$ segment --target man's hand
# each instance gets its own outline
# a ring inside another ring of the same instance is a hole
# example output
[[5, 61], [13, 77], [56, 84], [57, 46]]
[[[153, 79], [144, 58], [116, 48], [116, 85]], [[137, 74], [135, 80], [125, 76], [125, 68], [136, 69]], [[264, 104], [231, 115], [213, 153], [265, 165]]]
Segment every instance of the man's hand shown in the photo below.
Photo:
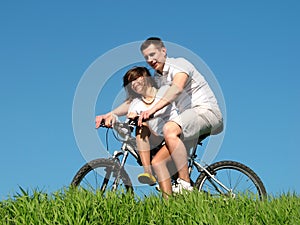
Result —
[[112, 113], [110, 113], [112, 112], [108, 113], [104, 115], [100, 115], [96, 116], [95, 121], [95, 127], [97, 130], [100, 126], [102, 121], [104, 121], [105, 128], [106, 127], [110, 128], [114, 124], [116, 120], [116, 116]]
[[155, 111], [153, 109], [149, 109], [151, 110], [148, 110], [141, 112], [140, 117], [139, 115], [138, 126], [142, 126], [143, 122], [144, 121], [149, 119], [152, 118], [153, 114], [154, 116]]

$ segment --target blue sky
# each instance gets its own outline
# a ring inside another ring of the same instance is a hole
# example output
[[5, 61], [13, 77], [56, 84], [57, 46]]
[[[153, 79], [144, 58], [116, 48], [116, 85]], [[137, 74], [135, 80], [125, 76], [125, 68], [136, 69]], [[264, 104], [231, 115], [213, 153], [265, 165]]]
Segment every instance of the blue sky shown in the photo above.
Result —
[[[299, 28], [300, 14], [300, 3], [296, 1], [221, 1], [212, 3], [207, 1], [163, 1], [158, 4], [141, 1], [93, 1], [77, 3], [70, 1], [49, 1], [45, 2], [28, 0], [24, 2], [6, 1], [0, 3], [0, 74], [1, 78], [0, 87], [0, 139], [1, 158], [0, 167], [0, 200], [17, 192], [20, 186], [26, 189], [36, 189], [52, 192], [68, 186], [75, 173], [85, 162], [73, 132], [72, 115], [74, 97], [79, 83], [84, 74], [98, 58], [115, 48], [131, 42], [141, 41], [150, 36], [160, 36], [163, 40], [183, 46], [199, 56], [213, 72], [221, 87], [226, 104], [227, 125], [222, 146], [216, 160], [229, 159], [242, 162], [254, 169], [262, 179], [269, 193], [274, 195], [290, 191], [300, 192], [299, 174], [300, 170], [299, 131], [300, 92], [299, 85], [300, 33]], [[105, 113], [111, 107], [109, 100], [102, 100], [121, 90], [121, 71], [114, 84], [102, 90], [96, 105], [83, 105], [98, 113]], [[128, 57], [136, 53], [128, 52]], [[93, 121], [89, 125], [93, 130]], [[111, 59], [112, 66], [116, 63]]]

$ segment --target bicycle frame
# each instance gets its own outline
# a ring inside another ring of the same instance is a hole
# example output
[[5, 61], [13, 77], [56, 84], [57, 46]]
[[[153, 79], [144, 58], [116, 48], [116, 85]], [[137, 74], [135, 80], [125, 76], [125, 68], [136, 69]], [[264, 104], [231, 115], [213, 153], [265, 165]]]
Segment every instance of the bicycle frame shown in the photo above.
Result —
[[211, 182], [210, 180], [211, 179], [220, 185], [223, 188], [227, 191], [231, 193], [232, 193], [233, 196], [231, 197], [235, 197], [235, 194], [233, 194], [232, 189], [228, 188], [221, 182], [217, 179], [216, 179], [214, 175], [209, 172], [206, 168], [196, 161], [193, 161], [193, 165], [197, 168], [198, 172], [201, 173], [204, 171], [209, 177], [210, 178], [209, 180], [212, 185], [213, 185], [216, 190], [217, 190], [222, 194], [223, 194], [225, 193], [221, 191], [220, 188], [217, 187], [214, 182]]
[[[130, 153], [135, 159], [136, 159], [139, 165], [141, 165], [139, 162], [139, 156], [135, 149], [137, 147], [133, 144], [135, 140], [136, 139], [131, 136], [131, 130], [130, 130], [125, 137], [125, 140], [124, 140], [120, 150], [115, 151], [112, 157], [113, 159], [117, 159], [119, 161], [121, 170], [124, 169], [127, 159]], [[195, 166], [198, 172], [201, 173], [206, 173], [214, 182], [209, 181], [220, 193], [224, 194], [215, 184], [214, 181], [227, 191], [231, 193], [232, 193], [232, 190], [224, 185], [224, 184], [217, 179], [216, 179], [214, 175], [209, 172], [205, 167], [195, 160], [195, 156], [198, 145], [202, 145], [200, 140], [196, 146], [194, 146], [191, 155], [188, 160], [189, 174], [191, 175], [193, 168], [193, 166]], [[114, 182], [114, 186], [116, 187], [118, 183], [118, 179], [119, 175], [118, 173]], [[123, 156], [121, 160], [118, 157]], [[118, 132], [118, 129], [115, 130]]]
[[[210, 180], [211, 179], [214, 181], [227, 191], [233, 194], [232, 189], [231, 189], [227, 187], [221, 182], [217, 179], [216, 179], [214, 175], [209, 172], [205, 167], [206, 166], [201, 165], [199, 162], [195, 161], [196, 155], [196, 153], [198, 145], [201, 145], [202, 147], [202, 142], [206, 137], [205, 135], [205, 137], [199, 140], [198, 139], [198, 144], [195, 146], [193, 148], [191, 155], [190, 155], [188, 160], [189, 174], [191, 175], [193, 169], [193, 165], [196, 168], [199, 173], [200, 174], [204, 172], [208, 175], [209, 179], [210, 182], [214, 187], [217, 190], [221, 193], [224, 194], [215, 184], [215, 183]], [[234, 195], [233, 197], [235, 197]]]

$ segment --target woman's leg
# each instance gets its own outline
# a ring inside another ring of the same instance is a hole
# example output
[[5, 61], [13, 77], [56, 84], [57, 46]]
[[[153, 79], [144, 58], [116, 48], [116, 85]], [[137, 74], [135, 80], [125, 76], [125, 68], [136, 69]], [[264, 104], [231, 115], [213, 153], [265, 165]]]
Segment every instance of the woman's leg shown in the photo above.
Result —
[[167, 200], [168, 196], [172, 195], [172, 190], [170, 174], [168, 168], [167, 164], [172, 160], [168, 149], [165, 147], [167, 146], [163, 146], [156, 154], [152, 160], [151, 163], [154, 170], [157, 176], [160, 188], [162, 192], [163, 197]]
[[146, 173], [152, 174], [152, 172], [150, 160], [150, 145], [149, 141], [150, 131], [148, 127], [144, 126], [140, 127], [137, 127], [136, 132], [136, 139], [137, 147], [140, 157], [144, 170], [145, 174]]

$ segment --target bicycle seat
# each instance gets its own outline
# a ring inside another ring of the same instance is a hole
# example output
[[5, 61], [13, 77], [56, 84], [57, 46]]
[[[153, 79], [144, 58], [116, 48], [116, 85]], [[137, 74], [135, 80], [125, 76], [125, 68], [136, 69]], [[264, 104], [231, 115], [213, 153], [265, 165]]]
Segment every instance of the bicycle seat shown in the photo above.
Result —
[[215, 135], [220, 133], [222, 132], [224, 127], [223, 126], [223, 122], [220, 126], [212, 130], [211, 131], [211, 132], [206, 133], [202, 134], [198, 137], [198, 141], [197, 143], [198, 145], [202, 145], [202, 141], [206, 138], [211, 135]]
[[198, 145], [202, 145], [202, 141], [206, 138], [212, 134], [210, 133], [204, 133], [206, 134], [201, 134], [198, 138], [198, 142], [197, 143]]

